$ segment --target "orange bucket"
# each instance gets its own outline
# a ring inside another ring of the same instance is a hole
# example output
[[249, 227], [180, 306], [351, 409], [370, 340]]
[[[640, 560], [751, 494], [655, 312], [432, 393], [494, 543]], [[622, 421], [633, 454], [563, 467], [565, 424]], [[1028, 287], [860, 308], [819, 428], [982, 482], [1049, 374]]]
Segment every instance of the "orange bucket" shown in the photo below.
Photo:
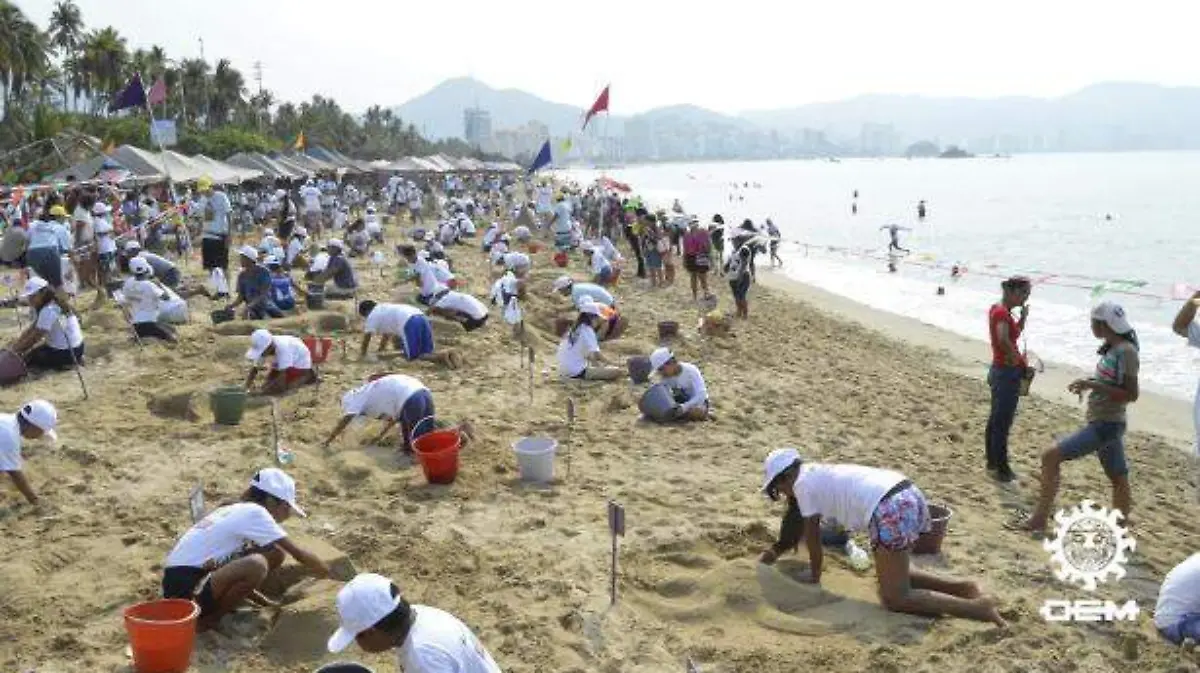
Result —
[[199, 606], [192, 601], [180, 599], [163, 599], [133, 605], [125, 610], [124, 619], [131, 646], [134, 670], [138, 673], [184, 673], [189, 669], [196, 631], [196, 621], [199, 614]]
[[313, 364], [320, 364], [326, 362], [332, 347], [332, 339], [328, 338], [320, 338], [309, 336], [304, 336], [302, 341], [308, 349], [312, 357]]
[[449, 484], [454, 482], [457, 475], [461, 437], [458, 429], [447, 429], [430, 431], [412, 441], [412, 447], [422, 467], [427, 480], [433, 484]]

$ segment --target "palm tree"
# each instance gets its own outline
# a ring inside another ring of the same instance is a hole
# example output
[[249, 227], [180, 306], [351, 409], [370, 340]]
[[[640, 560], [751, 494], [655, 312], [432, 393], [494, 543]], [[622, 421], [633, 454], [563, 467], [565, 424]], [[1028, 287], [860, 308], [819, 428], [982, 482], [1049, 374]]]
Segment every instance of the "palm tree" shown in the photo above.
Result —
[[48, 42], [46, 37], [17, 7], [6, 0], [0, 0], [0, 81], [3, 91], [2, 99], [4, 110], [0, 120], [7, 120], [12, 107], [29, 84], [35, 83], [48, 68]]
[[220, 59], [217, 64], [214, 72], [210, 97], [210, 113], [207, 121], [209, 128], [228, 122], [229, 113], [244, 101], [245, 86], [243, 75], [233, 67], [228, 59]]
[[[82, 81], [78, 70], [80, 63], [77, 55], [83, 41], [83, 21], [80, 9], [72, 0], [59, 0], [55, 5], [50, 18], [48, 31], [50, 43], [60, 54], [63, 64], [63, 78], [64, 111], [66, 107], [66, 92], [75, 82]], [[75, 90], [75, 102], [77, 107], [79, 91]]]
[[88, 36], [84, 45], [85, 67], [89, 76], [94, 99], [93, 110], [97, 110], [96, 103], [110, 99], [125, 83], [124, 79], [128, 70], [129, 56], [126, 45], [126, 39], [120, 36], [116, 29], [110, 26]]
[[206, 61], [199, 59], [186, 59], [179, 63], [180, 79], [180, 84], [183, 100], [183, 118], [187, 120], [189, 109], [193, 112], [191, 119], [197, 119], [206, 105], [206, 96], [209, 89], [208, 81], [209, 67]]

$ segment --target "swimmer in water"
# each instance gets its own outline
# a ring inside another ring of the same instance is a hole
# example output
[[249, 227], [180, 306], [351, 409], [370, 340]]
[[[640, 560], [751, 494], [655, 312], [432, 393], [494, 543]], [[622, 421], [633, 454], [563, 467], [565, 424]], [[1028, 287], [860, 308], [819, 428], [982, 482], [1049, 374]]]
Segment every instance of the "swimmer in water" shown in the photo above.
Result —
[[858, 209], [857, 203], [858, 202], [854, 201], [851, 208], [852, 215], [857, 215]]
[[909, 227], [904, 227], [894, 224], [881, 226], [879, 230], [887, 230], [890, 236], [890, 240], [888, 249], [889, 253], [897, 251], [907, 253], [911, 251], [900, 246], [899, 241], [899, 231], [911, 231]]
[[924, 220], [926, 216], [926, 203], [923, 199], [918, 203], [917, 210], [918, 220]]

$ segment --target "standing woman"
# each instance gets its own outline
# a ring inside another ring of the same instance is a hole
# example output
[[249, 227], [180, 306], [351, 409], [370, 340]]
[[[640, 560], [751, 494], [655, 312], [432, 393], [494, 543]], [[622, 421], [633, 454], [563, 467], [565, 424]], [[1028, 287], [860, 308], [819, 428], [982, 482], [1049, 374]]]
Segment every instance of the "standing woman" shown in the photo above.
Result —
[[1095, 453], [1112, 485], [1112, 507], [1122, 513], [1128, 526], [1131, 497], [1123, 438], [1126, 430], [1126, 406], [1139, 398], [1139, 349], [1137, 336], [1120, 305], [1106, 301], [1096, 306], [1091, 313], [1091, 329], [1094, 336], [1103, 341], [1098, 351], [1100, 356], [1093, 378], [1075, 380], [1069, 387], [1069, 391], [1082, 396], [1085, 391], [1088, 395], [1085, 426], [1042, 454], [1041, 491], [1036, 510], [1026, 524], [1027, 529], [1034, 532], [1044, 532], [1057, 493], [1061, 463]]
[[662, 247], [666, 247], [666, 242], [661, 237], [661, 233], [656, 223], [652, 219], [647, 222], [642, 239], [641, 247], [645, 258], [645, 265], [648, 272], [651, 288], [664, 287]]
[[[993, 358], [987, 379], [991, 390], [991, 408], [985, 432], [985, 446], [988, 472], [1001, 482], [1010, 482], [1017, 478], [1009, 465], [1008, 440], [1018, 404], [1021, 382], [1027, 367], [1024, 355], [1018, 349], [1017, 342], [1024, 330], [1028, 313], [1027, 303], [1031, 290], [1030, 279], [1020, 276], [1014, 276], [1002, 282], [1002, 300], [990, 308], [988, 318], [990, 340]], [[1020, 320], [1013, 319], [1012, 310], [1021, 306]]]
[[67, 213], [63, 205], [56, 204], [29, 226], [29, 247], [26, 254], [26, 260], [29, 267], [57, 291], [62, 288], [63, 280], [62, 255], [71, 251], [71, 237], [66, 225]]
[[748, 301], [747, 297], [752, 278], [751, 266], [753, 254], [751, 244], [747, 243], [736, 249], [724, 265], [725, 276], [730, 285], [736, 306], [736, 314], [739, 318], [748, 319]]
[[709, 233], [699, 228], [699, 219], [695, 216], [691, 216], [688, 223], [688, 228], [682, 242], [685, 269], [689, 272], [691, 290], [694, 301], [698, 299], [698, 289], [702, 289], [706, 299], [710, 294], [707, 280], [709, 270], [711, 266], [711, 243]]

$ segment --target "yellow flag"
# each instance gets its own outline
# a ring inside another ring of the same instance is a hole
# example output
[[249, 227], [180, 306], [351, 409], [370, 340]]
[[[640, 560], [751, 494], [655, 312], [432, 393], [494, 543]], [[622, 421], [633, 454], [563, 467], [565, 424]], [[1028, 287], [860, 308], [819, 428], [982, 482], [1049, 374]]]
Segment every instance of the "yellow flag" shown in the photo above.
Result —
[[561, 150], [564, 154], [569, 153], [573, 145], [571, 137], [567, 137], [563, 142], [561, 146]]
[[304, 133], [302, 130], [297, 137], [294, 144], [294, 149], [297, 151], [302, 151], [305, 147], [305, 138]]

